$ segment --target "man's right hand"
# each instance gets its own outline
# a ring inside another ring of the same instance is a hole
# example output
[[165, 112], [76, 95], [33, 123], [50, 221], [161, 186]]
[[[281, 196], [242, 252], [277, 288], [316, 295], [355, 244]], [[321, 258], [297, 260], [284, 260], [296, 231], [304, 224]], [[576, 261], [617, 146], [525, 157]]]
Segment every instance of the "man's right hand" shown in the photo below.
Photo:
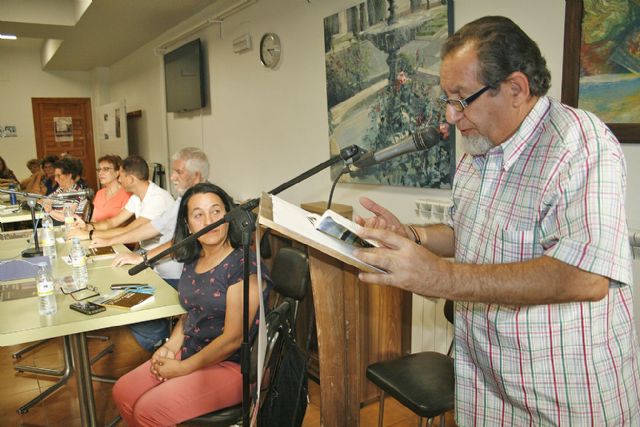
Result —
[[374, 214], [375, 216], [365, 219], [357, 215], [355, 217], [355, 222], [364, 227], [378, 229], [386, 229], [406, 238], [413, 238], [409, 233], [408, 235], [406, 228], [395, 215], [385, 208], [366, 197], [361, 197], [359, 200], [362, 206]]
[[135, 253], [123, 253], [117, 255], [114, 259], [112, 263], [112, 267], [116, 267], [125, 265], [129, 265], [138, 264], [143, 262], [143, 257]]

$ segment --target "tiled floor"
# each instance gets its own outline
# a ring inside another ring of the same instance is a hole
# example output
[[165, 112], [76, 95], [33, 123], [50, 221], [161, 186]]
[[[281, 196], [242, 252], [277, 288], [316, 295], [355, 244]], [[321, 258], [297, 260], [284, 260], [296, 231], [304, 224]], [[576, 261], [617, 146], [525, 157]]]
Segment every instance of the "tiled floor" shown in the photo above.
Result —
[[[23, 346], [0, 348], [0, 427], [17, 426], [82, 427], [77, 400], [75, 377], [71, 378], [66, 385], [23, 415], [16, 414], [16, 409], [53, 384], [55, 379], [26, 373], [18, 373], [13, 370], [15, 363], [10, 354]], [[119, 376], [146, 360], [150, 355], [138, 347], [126, 328], [113, 328], [101, 332], [111, 337], [111, 341], [115, 344], [116, 351], [108, 355], [94, 365], [94, 372], [106, 376]], [[63, 366], [62, 339], [55, 339], [22, 357], [21, 364], [58, 369]], [[107, 425], [117, 414], [116, 410], [111, 398], [111, 384], [94, 382], [94, 392], [98, 425]], [[388, 398], [385, 405], [385, 416], [384, 425], [390, 427], [417, 426], [417, 417], [396, 401]], [[320, 388], [315, 382], [309, 381], [310, 399], [303, 425], [305, 427], [320, 427]], [[374, 403], [362, 408], [360, 415], [362, 427], [377, 426], [378, 404]], [[89, 340], [90, 354], [94, 355], [109, 344], [98, 340]], [[447, 427], [455, 426], [452, 416], [447, 414]]]

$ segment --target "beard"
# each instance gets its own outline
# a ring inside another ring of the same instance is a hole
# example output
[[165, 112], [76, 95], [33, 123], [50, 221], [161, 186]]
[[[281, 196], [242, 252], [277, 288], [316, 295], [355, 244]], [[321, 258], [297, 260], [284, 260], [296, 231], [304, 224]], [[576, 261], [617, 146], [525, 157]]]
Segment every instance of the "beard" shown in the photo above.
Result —
[[487, 153], [490, 149], [494, 147], [493, 143], [487, 138], [481, 135], [474, 136], [462, 136], [461, 141], [462, 148], [464, 152], [474, 156], [483, 155]]

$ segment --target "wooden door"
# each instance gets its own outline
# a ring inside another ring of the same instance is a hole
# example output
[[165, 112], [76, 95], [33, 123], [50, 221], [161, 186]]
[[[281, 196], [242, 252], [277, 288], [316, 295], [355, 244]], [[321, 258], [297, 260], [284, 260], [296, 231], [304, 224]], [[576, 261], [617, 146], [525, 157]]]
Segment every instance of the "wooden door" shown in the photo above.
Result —
[[93, 139], [91, 107], [90, 98], [32, 98], [32, 105], [35, 131], [37, 155], [40, 159], [48, 155], [59, 155], [64, 152], [81, 160], [84, 166], [83, 177], [90, 187], [97, 191], [97, 182], [95, 154]]

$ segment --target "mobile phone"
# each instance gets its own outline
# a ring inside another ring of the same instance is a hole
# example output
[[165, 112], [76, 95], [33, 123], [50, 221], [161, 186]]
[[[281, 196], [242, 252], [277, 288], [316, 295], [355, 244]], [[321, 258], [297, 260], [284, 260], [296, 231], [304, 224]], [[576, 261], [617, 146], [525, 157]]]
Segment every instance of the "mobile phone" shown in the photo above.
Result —
[[134, 287], [138, 287], [147, 286], [146, 284], [138, 283], [123, 283], [119, 284], [113, 284], [109, 287], [113, 290], [130, 288]]
[[69, 307], [73, 310], [80, 312], [87, 315], [92, 315], [100, 312], [105, 311], [105, 307], [89, 302], [78, 302], [72, 303]]
[[320, 223], [316, 225], [316, 229], [324, 233], [334, 237], [351, 245], [367, 248], [375, 247], [372, 244], [361, 238], [356, 234], [329, 216], [325, 216]]

